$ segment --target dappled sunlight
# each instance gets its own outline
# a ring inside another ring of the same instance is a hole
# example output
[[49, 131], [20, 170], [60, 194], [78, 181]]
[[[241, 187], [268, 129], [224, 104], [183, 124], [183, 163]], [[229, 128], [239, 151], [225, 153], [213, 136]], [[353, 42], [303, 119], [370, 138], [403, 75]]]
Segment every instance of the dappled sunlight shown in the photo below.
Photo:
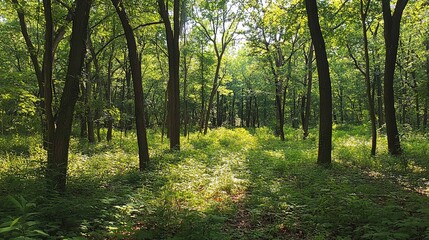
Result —
[[[51, 200], [32, 198], [30, 187], [43, 188], [34, 184], [42, 178], [42, 172], [33, 171], [41, 166], [28, 163], [25, 157], [12, 154], [3, 155], [2, 166], [6, 168], [1, 174], [0, 183], [8, 185], [2, 191], [8, 191], [12, 194], [23, 194], [38, 206], [44, 218], [49, 219], [53, 226], [44, 230], [51, 234], [61, 227], [81, 236], [92, 239], [294, 239], [327, 239], [344, 238], [373, 239], [381, 235], [391, 238], [398, 236], [419, 236], [425, 232], [429, 224], [427, 163], [417, 148], [425, 145], [407, 145], [406, 153], [403, 158], [392, 157], [382, 151], [375, 157], [369, 156], [369, 146], [365, 137], [338, 133], [333, 151], [334, 163], [331, 169], [320, 168], [316, 163], [317, 144], [314, 140], [280, 141], [266, 128], [257, 129], [252, 133], [245, 129], [221, 129], [211, 131], [205, 136], [193, 133], [183, 141], [181, 152], [171, 152], [165, 143], [161, 144], [159, 135], [150, 137], [161, 149], [152, 149], [152, 157], [147, 170], [138, 173], [136, 149], [131, 146], [135, 140], [130, 137], [109, 144], [83, 145], [73, 142], [76, 147], [70, 154], [69, 176], [66, 197]], [[35, 147], [31, 152], [31, 159], [44, 159]], [[33, 176], [34, 182], [28, 178], [19, 179], [13, 176]], [[293, 130], [286, 136], [294, 136], [299, 131]], [[380, 149], [385, 149], [385, 142], [380, 140]]]

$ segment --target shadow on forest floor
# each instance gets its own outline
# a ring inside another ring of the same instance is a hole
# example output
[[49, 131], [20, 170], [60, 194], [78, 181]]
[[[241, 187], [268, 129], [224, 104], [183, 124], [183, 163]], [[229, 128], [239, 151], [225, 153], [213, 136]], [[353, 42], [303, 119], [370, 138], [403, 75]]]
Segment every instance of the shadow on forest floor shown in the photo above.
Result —
[[[34, 164], [27, 168], [23, 166], [31, 159], [40, 161], [43, 157], [31, 153], [30, 157], [14, 155], [2, 161], [4, 171], [0, 171], [0, 192], [2, 196], [11, 195], [20, 202], [20, 194], [29, 204], [28, 209], [21, 213], [7, 197], [0, 197], [0, 219], [16, 219], [30, 213], [38, 213], [18, 220], [17, 224], [21, 229], [0, 234], [0, 238], [23, 235], [52, 239], [267, 239], [424, 239], [429, 237], [429, 208], [427, 192], [428, 167], [427, 152], [429, 141], [418, 136], [409, 136], [404, 141], [405, 154], [401, 159], [386, 155], [384, 138], [379, 139], [379, 154], [375, 157], [369, 157], [369, 138], [360, 134], [360, 129], [338, 130], [334, 134], [333, 166], [329, 170], [316, 166], [317, 143], [313, 133], [307, 141], [300, 140], [300, 131], [288, 129], [285, 143], [275, 139], [267, 129], [263, 128], [250, 132], [243, 129], [221, 129], [209, 132], [207, 136], [193, 135], [183, 142], [181, 153], [165, 151], [166, 146], [158, 143], [151, 151], [152, 158], [149, 169], [142, 173], [135, 172], [137, 159], [132, 135], [119, 145], [84, 145], [75, 141], [72, 146], [68, 191], [64, 197], [44, 198], [41, 165]], [[46, 237], [33, 231], [40, 230], [51, 236]], [[32, 220], [35, 224], [27, 225]]]

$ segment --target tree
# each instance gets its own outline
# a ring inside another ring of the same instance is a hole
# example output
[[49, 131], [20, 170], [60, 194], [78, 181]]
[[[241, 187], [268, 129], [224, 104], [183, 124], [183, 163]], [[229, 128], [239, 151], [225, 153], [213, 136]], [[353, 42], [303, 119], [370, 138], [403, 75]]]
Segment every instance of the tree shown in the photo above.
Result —
[[371, 0], [368, 0], [365, 4], [363, 0], [360, 0], [360, 7], [359, 9], [361, 26], [363, 34], [364, 56], [365, 67], [360, 66], [358, 61], [355, 57], [349, 45], [347, 47], [350, 55], [353, 60], [355, 65], [357, 69], [361, 72], [365, 79], [366, 91], [366, 95], [368, 102], [369, 117], [371, 124], [371, 132], [372, 140], [371, 155], [375, 156], [376, 152], [377, 138], [377, 125], [375, 112], [374, 99], [374, 92], [372, 89], [372, 85], [370, 73], [370, 62], [368, 42], [368, 30], [369, 26], [367, 24], [367, 20], [371, 2]]
[[214, 98], [221, 83], [222, 78], [221, 71], [222, 60], [229, 44], [233, 41], [238, 29], [239, 23], [241, 19], [242, 4], [232, 1], [221, 1], [217, 0], [212, 2], [204, 2], [200, 3], [200, 8], [194, 10], [194, 18], [205, 37], [212, 43], [216, 57], [216, 67], [213, 82], [208, 101], [208, 105], [205, 114], [203, 124], [204, 122], [204, 134], [207, 134], [210, 115], [211, 111], [212, 111]]
[[[68, 152], [73, 118], [74, 108], [78, 98], [79, 90], [79, 83], [83, 66], [85, 53], [89, 15], [89, 11], [91, 6], [91, 1], [83, 0], [76, 0], [75, 17], [74, 15], [70, 44], [70, 51], [68, 59], [68, 66], [63, 93], [61, 97], [59, 108], [56, 114], [56, 119], [54, 119], [52, 104], [52, 69], [44, 68], [45, 106], [45, 111], [47, 115], [48, 133], [48, 156], [47, 175], [48, 183], [57, 191], [64, 191], [66, 186], [66, 181], [68, 161]], [[53, 28], [51, 2], [50, 0], [43, 0], [46, 26], [45, 37], [45, 49], [44, 66], [52, 66], [53, 59], [52, 52], [53, 43], [52, 34]]]
[[131, 26], [122, 0], [111, 0], [120, 19], [123, 28], [127, 43], [128, 49], [128, 56], [130, 64], [133, 84], [134, 92], [135, 111], [136, 125], [136, 130], [139, 152], [139, 166], [140, 172], [146, 168], [149, 161], [149, 155], [147, 139], [146, 127], [144, 111], [144, 98], [143, 94], [142, 83], [141, 64], [138, 56], [136, 40], [134, 36], [133, 28]]
[[308, 87], [307, 88], [306, 94], [302, 96], [301, 104], [302, 104], [301, 116], [302, 120], [303, 136], [304, 141], [308, 136], [309, 132], [308, 133], [310, 116], [311, 100], [311, 96], [313, 69], [313, 58], [314, 48], [313, 43], [310, 43], [310, 47], [309, 51], [308, 56], [306, 59], [307, 72], [305, 76], [304, 86]]
[[382, 0], [382, 7], [384, 23], [384, 30], [385, 48], [386, 46], [385, 55], [384, 80], [384, 100], [385, 114], [388, 148], [389, 153], [393, 155], [400, 155], [402, 152], [396, 120], [396, 116], [394, 102], [394, 76], [397, 57], [399, 37], [400, 33], [400, 24], [403, 12], [407, 4], [408, 0], [398, 0], [396, 4], [392, 16], [391, 9], [390, 0]]
[[321, 31], [316, 0], [305, 0], [306, 9], [308, 18], [308, 23], [316, 57], [316, 63], [318, 72], [319, 82], [320, 106], [319, 133], [318, 158], [317, 163], [321, 165], [329, 166], [331, 163], [332, 139], [332, 103], [331, 82], [329, 70], [329, 65], [326, 52], [325, 42]]
[[[53, 58], [59, 43], [64, 36], [66, 31], [67, 25], [72, 19], [73, 13], [71, 8], [69, 8], [64, 24], [58, 27], [54, 33], [54, 25], [50, 11], [51, 6], [50, 2], [43, 2], [44, 6], [50, 8], [45, 10], [45, 30], [49, 31], [49, 35], [45, 34], [46, 38], [45, 47], [45, 52], [42, 61], [42, 65], [40, 65], [37, 53], [39, 48], [35, 46], [28, 31], [27, 23], [23, 6], [16, 0], [11, 0], [16, 9], [19, 20], [21, 32], [24, 38], [27, 48], [35, 73], [39, 89], [38, 91], [39, 99], [39, 109], [41, 117], [42, 126], [43, 144], [47, 150], [49, 140], [48, 139], [48, 127], [45, 103], [45, 81], [52, 82], [45, 77], [52, 78]], [[45, 6], [47, 4], [50, 6]]]
[[299, 4], [292, 4], [287, 8], [279, 5], [275, 2], [270, 1], [266, 2], [260, 1], [254, 1], [252, 7], [250, 14], [251, 21], [247, 22], [249, 29], [247, 37], [254, 54], [260, 55], [262, 64], [266, 64], [272, 77], [275, 88], [275, 104], [277, 123], [275, 133], [283, 142], [285, 139], [284, 132], [286, 96], [287, 91], [292, 79], [292, 60], [299, 44], [301, 27], [300, 24], [299, 14], [291, 14], [289, 13], [299, 11]]
[[170, 141], [170, 149], [180, 150], [180, 80], [179, 76], [180, 56], [179, 46], [180, 26], [180, 0], [174, 0], [173, 27], [171, 23], [167, 5], [164, 0], [158, 0], [159, 11], [160, 15], [163, 20], [165, 28], [167, 39], [169, 69], [169, 78], [167, 90], [168, 92], [168, 100], [167, 104], [168, 112], [168, 126]]

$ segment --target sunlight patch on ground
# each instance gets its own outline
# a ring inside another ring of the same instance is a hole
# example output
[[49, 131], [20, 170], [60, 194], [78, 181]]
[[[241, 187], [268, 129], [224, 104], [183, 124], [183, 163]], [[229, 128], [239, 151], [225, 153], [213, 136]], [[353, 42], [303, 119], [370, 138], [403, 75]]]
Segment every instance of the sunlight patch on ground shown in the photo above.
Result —
[[285, 159], [285, 155], [284, 151], [272, 150], [267, 150], [263, 152], [267, 153], [265, 154], [268, 156], [274, 159]]

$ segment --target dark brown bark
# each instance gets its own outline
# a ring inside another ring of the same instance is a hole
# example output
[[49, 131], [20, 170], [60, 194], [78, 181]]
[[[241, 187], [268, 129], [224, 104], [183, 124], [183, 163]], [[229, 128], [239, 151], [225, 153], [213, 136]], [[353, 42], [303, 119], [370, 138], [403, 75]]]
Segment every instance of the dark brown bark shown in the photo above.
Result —
[[234, 91], [232, 94], [232, 102], [230, 108], [230, 112], [229, 116], [230, 120], [229, 121], [231, 126], [234, 127], [235, 127], [236, 123], [235, 125], [235, 102], [236, 96]]
[[363, 34], [364, 52], [365, 68], [364, 72], [366, 87], [366, 92], [368, 103], [369, 112], [371, 125], [371, 133], [372, 139], [371, 156], [375, 156], [376, 152], [377, 138], [377, 131], [375, 110], [374, 101], [374, 96], [372, 93], [372, 84], [370, 78], [370, 64], [368, 44], [367, 29], [368, 31], [366, 21], [371, 1], [367, 0], [366, 6], [364, 5], [363, 0], [360, 0], [360, 11], [362, 28]]
[[[74, 108], [78, 99], [79, 89], [79, 81], [84, 63], [85, 49], [85, 45], [91, 1], [83, 0], [76, 0], [75, 18], [73, 22], [70, 44], [70, 51], [68, 61], [68, 66], [63, 93], [61, 97], [59, 108], [55, 124], [52, 115], [52, 108], [51, 104], [52, 96], [52, 88], [46, 87], [52, 84], [48, 78], [53, 76], [51, 70], [45, 71], [45, 91], [46, 103], [48, 118], [48, 127], [49, 139], [53, 139], [48, 149], [48, 156], [47, 179], [53, 190], [62, 192], [65, 191], [66, 183], [68, 160], [68, 153], [73, 117]], [[48, 0], [44, 0], [46, 28], [45, 50], [52, 48], [52, 38], [48, 35], [52, 36], [52, 21], [51, 2]], [[45, 60], [50, 62], [50, 58], [46, 56]]]
[[384, 24], [385, 53], [384, 83], [384, 102], [385, 112], [386, 128], [388, 144], [388, 150], [391, 155], [400, 155], [402, 152], [396, 120], [396, 116], [394, 102], [394, 75], [397, 56], [398, 46], [400, 31], [400, 23], [403, 11], [405, 8], [408, 0], [399, 0], [397, 1], [393, 15], [392, 16], [391, 9], [390, 0], [382, 0], [382, 5]]
[[[188, 98], [187, 94], [188, 68], [187, 55], [186, 50], [183, 55], [183, 90], [184, 110], [184, 117], [183, 115], [184, 124], [183, 135], [186, 137], [188, 134], [189, 114], [188, 109]], [[184, 23], [183, 41], [185, 46], [187, 45], [186, 23]]]
[[291, 117], [292, 127], [295, 129], [299, 128], [298, 112], [299, 100], [297, 102], [297, 95], [296, 90], [297, 89], [293, 88], [292, 93], [292, 112]]
[[247, 113], [246, 116], [246, 127], [248, 127], [248, 129], [251, 125], [251, 121], [252, 105], [252, 98], [251, 91], [252, 93], [251, 89], [247, 95], [246, 112]]
[[[428, 125], [428, 115], [429, 109], [428, 111], [429, 105], [429, 55], [427, 55], [426, 58], [426, 93], [424, 103], [423, 123], [423, 128], [426, 129]], [[426, 42], [426, 51], [428, 51], [429, 53], [429, 39], [427, 39]]]
[[204, 69], [204, 46], [202, 40], [201, 42], [201, 58], [200, 62], [201, 66], [201, 104], [200, 129], [200, 133], [202, 133], [204, 129], [205, 123], [205, 88]]
[[138, 143], [139, 153], [139, 167], [140, 171], [146, 169], [149, 161], [149, 157], [147, 137], [145, 120], [144, 113], [144, 98], [143, 94], [142, 81], [141, 66], [137, 51], [137, 46], [132, 27], [131, 26], [122, 1], [120, 0], [111, 0], [120, 19], [123, 28], [127, 43], [128, 49], [128, 56], [130, 64], [134, 93], [135, 110], [136, 130]]
[[253, 114], [253, 118], [252, 122], [253, 124], [253, 128], [260, 127], [259, 115], [259, 111], [258, 106], [256, 95], [253, 95], [254, 102], [254, 106], [253, 110], [254, 110]]
[[167, 104], [168, 114], [168, 127], [170, 142], [170, 150], [180, 150], [180, 81], [179, 75], [180, 57], [179, 45], [180, 27], [180, 0], [174, 0], [173, 19], [173, 27], [170, 21], [169, 12], [164, 0], [158, 0], [159, 13], [164, 23], [167, 39], [169, 70], [168, 93], [168, 100]]
[[302, 112], [303, 116], [302, 116], [303, 138], [304, 140], [307, 139], [309, 132], [308, 130], [309, 126], [310, 113], [311, 103], [311, 92], [312, 86], [313, 64], [313, 58], [314, 48], [312, 43], [311, 43], [308, 57], [306, 67], [307, 65], [306, 81], [307, 91], [305, 96], [303, 96], [302, 105], [305, 106]]
[[83, 138], [87, 138], [87, 125], [86, 118], [84, 114], [81, 114], [80, 119], [80, 137]]
[[240, 108], [239, 114], [240, 120], [240, 127], [244, 127], [244, 90], [242, 87], [241, 91]]
[[85, 91], [86, 91], [85, 96], [86, 94], [85, 101], [85, 112], [86, 116], [85, 118], [87, 122], [87, 138], [89, 143], [93, 143], [95, 142], [94, 121], [94, 111], [92, 106], [93, 104], [93, 80], [91, 77], [91, 64], [89, 61], [87, 64], [86, 62], [86, 67], [87, 81]]
[[221, 113], [222, 111], [220, 99], [220, 95], [219, 91], [217, 91], [216, 96], [216, 125], [217, 127], [221, 127], [222, 125], [222, 116], [221, 118], [222, 113]]
[[47, 177], [48, 183], [54, 190], [63, 191], [65, 190], [65, 176], [61, 178], [61, 171], [59, 168], [58, 164], [61, 160], [56, 157], [54, 153], [55, 151], [54, 145], [55, 131], [55, 121], [52, 106], [53, 97], [52, 80], [52, 72], [53, 58], [51, 53], [53, 41], [53, 28], [52, 11], [51, 0], [43, 0], [45, 23], [45, 50], [43, 60], [43, 72], [45, 109], [47, 129], [47, 153], [48, 157], [47, 166]]
[[219, 51], [216, 44], [214, 44], [217, 58], [217, 62], [216, 67], [215, 74], [212, 87], [208, 101], [208, 106], [205, 114], [204, 131], [204, 135], [207, 134], [208, 130], [209, 121], [211, 110], [212, 112], [214, 98], [216, 94], [217, 90], [220, 85], [220, 79], [219, 81], [221, 63], [225, 49], [226, 48], [222, 47], [222, 51], [220, 53]]
[[331, 165], [332, 137], [332, 104], [331, 81], [329, 71], [329, 66], [324, 39], [320, 27], [316, 0], [305, 0], [306, 9], [308, 17], [308, 23], [313, 44], [314, 44], [319, 81], [320, 106], [319, 137], [318, 156], [317, 163], [321, 165], [327, 166]]
[[375, 69], [374, 80], [376, 85], [377, 99], [377, 107], [378, 123], [378, 127], [380, 128], [383, 126], [384, 122], [383, 103], [383, 98], [382, 93], [383, 91], [382, 86], [382, 82], [380, 74], [380, 70], [379, 66], [376, 66]]
[[[113, 70], [112, 72], [113, 65], [114, 49], [114, 45], [112, 45], [112, 49], [109, 58], [107, 73], [106, 92], [106, 96], [107, 107], [109, 111], [111, 110], [112, 106], [112, 90], [111, 88], [112, 84], [112, 80]], [[107, 132], [106, 139], [109, 143], [112, 139], [113, 129], [113, 117], [110, 112], [109, 112], [107, 116]]]
[[275, 81], [276, 85], [276, 93], [275, 102], [276, 110], [276, 114], [278, 121], [278, 125], [276, 131], [276, 135], [280, 137], [281, 141], [283, 141], [285, 140], [284, 129], [283, 130], [284, 124], [284, 111], [282, 107], [282, 91], [281, 82], [277, 80]]

